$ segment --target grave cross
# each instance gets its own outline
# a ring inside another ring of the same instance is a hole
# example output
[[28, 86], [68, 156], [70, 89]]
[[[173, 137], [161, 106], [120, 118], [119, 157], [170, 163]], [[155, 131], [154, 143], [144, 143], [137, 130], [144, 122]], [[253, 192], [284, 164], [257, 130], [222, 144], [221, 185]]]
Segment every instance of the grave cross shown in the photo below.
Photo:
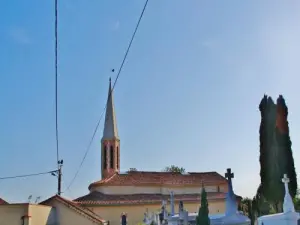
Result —
[[287, 175], [288, 174], [284, 174], [284, 178], [283, 176], [282, 181], [284, 184], [286, 193], [290, 192], [289, 191], [288, 186], [288, 182], [289, 184], [290, 180]]
[[227, 170], [227, 173], [225, 173], [225, 178], [228, 178], [228, 181], [231, 182], [231, 179], [234, 178], [234, 173], [231, 173], [231, 169], [229, 167]]
[[287, 176], [287, 174], [284, 174], [284, 177], [282, 178], [282, 182], [286, 184], [290, 182], [290, 180]]
[[284, 174], [284, 178], [283, 176], [282, 181], [284, 183], [285, 189], [285, 195], [283, 205], [283, 211], [284, 213], [289, 212], [295, 212], [295, 210], [294, 206], [293, 201], [289, 193], [288, 184], [290, 180], [287, 176], [287, 174]]

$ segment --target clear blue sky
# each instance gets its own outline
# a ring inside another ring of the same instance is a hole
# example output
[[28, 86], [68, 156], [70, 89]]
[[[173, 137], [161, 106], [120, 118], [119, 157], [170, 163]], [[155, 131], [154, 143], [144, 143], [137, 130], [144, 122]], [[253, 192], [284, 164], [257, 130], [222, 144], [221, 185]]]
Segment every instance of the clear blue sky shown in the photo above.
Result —
[[[300, 63], [300, 2], [295, 0], [288, 1], [272, 0], [231, 1], [167, 0], [149, 0], [148, 7], [115, 90], [115, 102], [121, 145], [121, 169], [125, 171], [131, 167], [141, 170], [160, 170], [165, 166], [173, 164], [185, 167], [187, 171], [217, 171], [222, 174], [228, 166], [235, 172], [234, 187], [237, 194], [252, 197], [259, 183], [259, 152], [258, 131], [260, 120], [258, 105], [265, 92], [276, 99], [279, 94], [284, 94], [290, 112], [289, 119], [296, 166], [299, 170], [300, 156], [300, 129], [299, 85]], [[56, 168], [54, 88], [54, 1], [29, 0], [0, 1], [0, 106], [0, 177], [47, 171]], [[115, 75], [110, 73], [111, 68], [118, 69], [144, 3], [142, 0], [121, 1], [77, 0], [61, 0], [59, 6], [59, 133], [60, 153], [65, 162], [63, 169], [64, 188], [68, 185], [80, 163], [106, 100], [109, 75], [115, 80]], [[0, 180], [0, 196], [9, 201], [26, 201], [29, 195], [47, 197], [55, 193], [57, 184], [55, 177], [47, 176], [14, 180]], [[87, 193], [90, 182], [100, 179], [100, 141], [102, 133], [103, 121], [83, 166], [70, 191], [63, 195], [73, 198]]]

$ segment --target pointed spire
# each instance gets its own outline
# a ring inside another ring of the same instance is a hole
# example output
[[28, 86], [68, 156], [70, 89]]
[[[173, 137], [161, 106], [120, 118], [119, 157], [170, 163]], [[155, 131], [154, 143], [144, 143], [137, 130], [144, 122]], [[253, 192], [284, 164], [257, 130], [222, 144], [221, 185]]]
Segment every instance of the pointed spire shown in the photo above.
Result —
[[114, 106], [113, 92], [111, 82], [111, 77], [109, 80], [109, 87], [108, 94], [106, 111], [104, 128], [103, 132], [103, 136], [102, 139], [108, 140], [115, 139], [119, 139], [118, 134], [116, 118]]

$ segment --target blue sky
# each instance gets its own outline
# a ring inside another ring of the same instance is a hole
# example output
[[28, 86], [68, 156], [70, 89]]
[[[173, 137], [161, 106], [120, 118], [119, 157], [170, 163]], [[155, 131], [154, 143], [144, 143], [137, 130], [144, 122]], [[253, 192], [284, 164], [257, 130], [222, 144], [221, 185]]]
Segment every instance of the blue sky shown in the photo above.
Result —
[[[289, 119], [296, 169], [299, 169], [300, 155], [299, 127], [300, 121], [299, 92], [300, 54], [300, 2], [295, 0], [288, 1], [272, 0], [231, 1], [167, 0], [150, 0], [144, 17], [115, 90], [115, 102], [121, 146], [121, 169], [125, 171], [132, 167], [142, 170], [159, 170], [171, 164], [185, 167], [187, 171], [218, 171], [222, 175], [229, 166], [235, 172], [234, 187], [237, 194], [253, 197], [260, 180], [258, 156], [259, 152], [258, 131], [260, 120], [258, 105], [264, 93], [276, 99], [279, 94], [283, 94], [289, 107]], [[56, 168], [54, 88], [54, 1], [33, 0], [29, 1], [0, 1], [0, 101], [1, 105], [0, 116], [0, 177], [47, 171]], [[123, 1], [73, 0], [62, 0], [59, 5], [59, 133], [60, 155], [64, 160], [63, 175], [63, 190], [69, 184], [80, 163], [106, 101], [109, 75], [115, 80], [115, 75], [110, 72], [111, 68], [118, 69], [144, 3], [140, 0]], [[0, 197], [12, 201], [26, 201], [29, 196], [45, 198], [55, 193], [57, 184], [55, 177], [45, 176], [12, 180], [0, 180]], [[73, 198], [87, 193], [89, 183], [100, 179], [100, 144], [103, 120], [92, 147], [74, 184], [64, 195]]]

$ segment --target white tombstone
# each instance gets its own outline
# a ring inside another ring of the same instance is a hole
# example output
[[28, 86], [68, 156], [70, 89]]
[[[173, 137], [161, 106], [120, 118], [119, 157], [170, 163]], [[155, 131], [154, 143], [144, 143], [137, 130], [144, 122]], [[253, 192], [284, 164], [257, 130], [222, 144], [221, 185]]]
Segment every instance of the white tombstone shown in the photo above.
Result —
[[187, 210], [184, 210], [183, 212], [184, 216], [183, 214], [184, 219], [183, 217], [183, 223], [184, 225], [188, 225], [188, 223], [189, 215]]
[[283, 206], [283, 213], [281, 213], [270, 215], [262, 216], [258, 218], [258, 225], [297, 225], [298, 223], [299, 217], [300, 219], [299, 213], [295, 212], [294, 205], [291, 197], [289, 191], [288, 187], [289, 179], [285, 173], [282, 182], [284, 183], [285, 189], [285, 194]]
[[[231, 169], [227, 169], [226, 177], [228, 178], [228, 192], [226, 195], [226, 210], [225, 214], [210, 214], [209, 216], [211, 225], [250, 225], [251, 221], [248, 217], [238, 212], [237, 207], [235, 196], [233, 190], [232, 183], [233, 173], [231, 173]], [[184, 208], [182, 207], [179, 208], [179, 212], [178, 214], [170, 215], [167, 220], [168, 220], [168, 225], [185, 225], [189, 223], [195, 224], [196, 218], [198, 215], [198, 213], [189, 213], [185, 210], [181, 210]], [[173, 197], [171, 194], [171, 206]]]

